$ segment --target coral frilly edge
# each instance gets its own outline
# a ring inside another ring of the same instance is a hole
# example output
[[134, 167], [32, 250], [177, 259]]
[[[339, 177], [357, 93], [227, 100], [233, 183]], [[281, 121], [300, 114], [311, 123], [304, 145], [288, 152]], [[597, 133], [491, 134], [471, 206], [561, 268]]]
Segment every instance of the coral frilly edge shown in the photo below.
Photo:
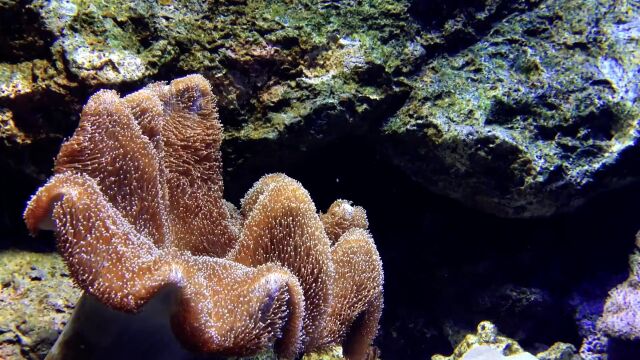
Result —
[[320, 216], [308, 193], [300, 183], [282, 174], [265, 175], [246, 195], [239, 211], [223, 199], [220, 146], [223, 131], [217, 117], [216, 100], [206, 79], [198, 75], [190, 75], [167, 84], [156, 83], [123, 98], [113, 91], [102, 91], [91, 97], [83, 110], [78, 130], [62, 147], [56, 161], [55, 174], [32, 198], [23, 214], [29, 231], [34, 234], [40, 229], [56, 229], [59, 250], [77, 284], [108, 307], [125, 312], [136, 312], [163, 288], [170, 286], [178, 288], [178, 310], [172, 314], [171, 324], [175, 334], [185, 347], [194, 351], [227, 355], [252, 355], [273, 345], [280, 358], [294, 358], [298, 353], [341, 343], [348, 358], [364, 359], [377, 330], [382, 308], [382, 264], [368, 228], [365, 211], [344, 200], [336, 201], [327, 214]]

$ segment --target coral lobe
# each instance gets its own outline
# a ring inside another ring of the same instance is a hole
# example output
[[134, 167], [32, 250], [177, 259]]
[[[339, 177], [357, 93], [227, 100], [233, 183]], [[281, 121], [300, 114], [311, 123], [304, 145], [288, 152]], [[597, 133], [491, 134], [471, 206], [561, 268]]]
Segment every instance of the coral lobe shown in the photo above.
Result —
[[266, 175], [244, 197], [240, 211], [223, 199], [220, 146], [222, 139], [222, 128], [217, 118], [216, 100], [206, 79], [195, 74], [167, 83], [156, 83], [123, 98], [113, 91], [100, 91], [91, 98], [83, 110], [80, 123], [72, 138], [63, 145], [56, 160], [55, 175], [31, 199], [24, 215], [29, 230], [55, 228], [60, 251], [78, 285], [110, 308], [134, 313], [166, 286], [178, 287], [178, 308], [171, 317], [173, 331], [184, 346], [195, 351], [231, 355], [251, 355], [273, 345], [281, 358], [293, 358], [301, 351], [313, 350], [343, 342], [346, 356], [353, 359], [364, 358], [376, 333], [382, 307], [382, 264], [367, 227], [365, 210], [342, 200], [334, 207], [347, 213], [331, 212], [338, 221], [320, 217], [310, 196], [300, 183], [282, 174]]

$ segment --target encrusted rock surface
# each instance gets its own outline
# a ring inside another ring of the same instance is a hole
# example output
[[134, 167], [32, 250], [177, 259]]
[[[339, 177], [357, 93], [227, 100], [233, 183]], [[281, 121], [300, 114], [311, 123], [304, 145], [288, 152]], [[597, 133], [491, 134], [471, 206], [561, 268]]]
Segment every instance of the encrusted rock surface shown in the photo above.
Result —
[[536, 357], [540, 360], [581, 360], [580, 356], [576, 352], [576, 348], [571, 344], [557, 342], [543, 352], [536, 354]]
[[488, 321], [482, 321], [478, 325], [476, 334], [468, 334], [456, 347], [451, 356], [436, 355], [432, 356], [431, 360], [580, 360], [580, 357], [576, 355], [576, 349], [572, 344], [556, 343], [543, 352], [539, 353], [535, 356], [524, 350], [515, 340], [499, 335], [497, 327], [492, 323]]
[[88, 1], [56, 0], [34, 2], [18, 11], [19, 3], [5, 12], [26, 13], [39, 19], [42, 31], [51, 34], [50, 55], [48, 59], [31, 59], [14, 65], [12, 56], [0, 57], [11, 76], [0, 77], [0, 100], [15, 98], [32, 91], [34, 85], [49, 87], [32, 69], [36, 63], [51, 65], [53, 73], [70, 80], [60, 92], [68, 95], [78, 85], [81, 97], [102, 86], [120, 87], [160, 78], [176, 73], [202, 72], [208, 75], [219, 95], [221, 109], [226, 113], [228, 130], [237, 130], [228, 137], [250, 140], [276, 138], [290, 125], [305, 126], [311, 133], [307, 138], [311, 143], [317, 136], [336, 135], [352, 121], [381, 117], [370, 109], [407, 89], [401, 84], [393, 84], [391, 73], [401, 74], [415, 69], [425, 52], [415, 38], [418, 27], [410, 20], [406, 2], [380, 0], [354, 7], [352, 1], [329, 3], [314, 1], [287, 2], [269, 1], [204, 3], [197, 1]]
[[[390, 159], [431, 189], [498, 215], [518, 217], [541, 216], [572, 209], [594, 193], [636, 180], [638, 167], [630, 165], [638, 151], [634, 144], [640, 110], [637, 102], [639, 54], [639, 4], [609, 0], [577, 0], [393, 1], [228, 1], [202, 2], [190, 0], [150, 1], [17, 0], [0, 2], [0, 43], [0, 168], [15, 172], [16, 194], [7, 200], [7, 207], [21, 203], [47, 175], [58, 146], [75, 128], [79, 108], [97, 88], [110, 87], [126, 92], [149, 81], [164, 80], [186, 73], [201, 72], [211, 81], [218, 96], [221, 116], [226, 128], [225, 165], [230, 168], [291, 161], [307, 149], [324, 146], [344, 136], [360, 135], [387, 148]], [[1, 220], [6, 229], [19, 221], [11, 215]]]
[[67, 322], [81, 291], [74, 286], [59, 255], [51, 253], [35, 253], [19, 251], [5, 251], [0, 253], [0, 358], [7, 360], [30, 359], [43, 359]]
[[519, 217], [543, 216], [570, 209], [581, 203], [588, 194], [624, 184], [637, 177], [638, 173], [630, 164], [638, 154], [636, 143], [640, 110], [638, 99], [640, 80], [636, 75], [640, 67], [640, 5], [633, 2], [574, 0], [549, 0], [530, 11], [509, 17], [495, 26], [481, 41], [455, 55], [441, 57], [428, 64], [414, 81], [412, 94], [406, 104], [385, 127], [395, 160], [414, 177], [434, 190], [499, 215]]
[[600, 331], [611, 338], [636, 341], [640, 340], [640, 232], [636, 234], [635, 248], [629, 259], [629, 277], [624, 281], [611, 290], [603, 308], [602, 317], [598, 320], [597, 327]]
[[[100, 88], [109, 87], [125, 92], [151, 81], [168, 79], [184, 73], [202, 73], [210, 80], [219, 99], [220, 112], [227, 134], [225, 164], [229, 167], [248, 161], [291, 159], [305, 149], [325, 144], [345, 134], [362, 133], [376, 127], [401, 104], [410, 90], [398, 75], [417, 70], [425, 53], [416, 36], [419, 27], [411, 21], [406, 1], [378, 0], [354, 6], [354, 1], [329, 2], [319, 1], [227, 1], [205, 2], [188, 0], [162, 1], [148, 0], [122, 1], [35, 0], [0, 2], [0, 32], [19, 31], [21, 36], [1, 39], [9, 45], [0, 52], [0, 107], [3, 129], [0, 150], [0, 168], [13, 172], [16, 192], [3, 212], [9, 213], [9, 207], [18, 207], [50, 171], [52, 158], [63, 138], [70, 135], [77, 124], [79, 109], [89, 95]], [[1, 226], [17, 228], [19, 221], [12, 212]]]
[[513, 14], [530, 10], [542, 3], [542, 0], [474, 0], [470, 1], [460, 0], [453, 1], [447, 0], [413, 0], [409, 9], [414, 18], [427, 29], [438, 29], [434, 31], [425, 31], [421, 36], [426, 52], [435, 52], [444, 51], [451, 53], [469, 46], [483, 38], [495, 23], [500, 21]]
[[458, 360], [476, 357], [476, 358], [481, 359], [477, 356], [492, 356], [497, 359], [515, 359], [514, 356], [519, 356], [522, 354], [530, 354], [525, 352], [516, 341], [499, 335], [497, 327], [492, 323], [488, 321], [481, 321], [478, 325], [476, 334], [467, 334], [462, 341], [455, 348], [451, 356], [436, 355], [432, 356], [432, 360]]

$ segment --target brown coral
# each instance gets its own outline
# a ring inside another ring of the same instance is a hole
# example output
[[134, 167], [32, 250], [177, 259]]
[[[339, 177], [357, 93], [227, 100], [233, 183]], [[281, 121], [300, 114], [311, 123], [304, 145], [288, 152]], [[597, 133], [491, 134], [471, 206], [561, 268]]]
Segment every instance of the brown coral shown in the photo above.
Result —
[[331, 285], [334, 273], [330, 250], [330, 243], [318, 218], [315, 207], [308, 193], [298, 182], [281, 174], [272, 174], [264, 177], [255, 184], [243, 202], [242, 212], [246, 215], [242, 235], [237, 247], [228, 258], [246, 266], [257, 266], [269, 263], [276, 263], [290, 269], [301, 282], [307, 309], [304, 318], [304, 331], [309, 340], [307, 347], [314, 348], [324, 326], [332, 299]]
[[184, 345], [196, 351], [243, 355], [253, 354], [273, 344], [281, 357], [292, 358], [301, 350], [310, 350], [342, 342], [349, 358], [363, 358], [376, 332], [382, 306], [382, 271], [380, 259], [367, 227], [365, 211], [340, 201], [321, 220], [309, 195], [298, 182], [281, 174], [266, 175], [245, 195], [240, 212], [223, 199], [220, 146], [223, 131], [218, 121], [215, 100], [204, 77], [193, 75], [166, 84], [156, 83], [123, 98], [113, 91], [101, 91], [92, 97], [83, 110], [79, 126], [72, 138], [63, 145], [56, 161], [55, 174], [32, 198], [25, 212], [25, 221], [32, 234], [40, 228], [56, 229], [59, 248], [77, 284], [109, 307], [135, 313], [164, 287], [175, 286], [179, 291], [179, 308], [172, 316], [173, 330]]
[[359, 206], [354, 206], [350, 201], [340, 199], [333, 202], [326, 213], [321, 215], [321, 219], [324, 225], [327, 234], [333, 243], [336, 243], [340, 237], [348, 230], [354, 228], [367, 229], [369, 225], [365, 210]]

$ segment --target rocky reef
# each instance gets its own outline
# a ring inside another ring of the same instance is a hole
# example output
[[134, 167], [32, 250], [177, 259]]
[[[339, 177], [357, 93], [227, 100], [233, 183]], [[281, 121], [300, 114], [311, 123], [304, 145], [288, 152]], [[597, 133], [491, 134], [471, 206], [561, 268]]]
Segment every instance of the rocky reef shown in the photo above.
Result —
[[[585, 0], [508, 1], [464, 2], [446, 7], [443, 2], [399, 1], [298, 1], [293, 4], [277, 1], [108, 1], [100, 2], [67, 0], [43, 1], [5, 1], [0, 4], [3, 37], [0, 55], [0, 107], [2, 168], [15, 172], [19, 191], [6, 203], [14, 205], [46, 177], [55, 149], [76, 125], [78, 108], [96, 88], [108, 87], [123, 90], [190, 72], [201, 72], [212, 82], [214, 93], [220, 97], [221, 117], [227, 129], [225, 149], [228, 169], [242, 172], [257, 163], [281, 164], [299, 158], [304, 151], [325, 146], [342, 137], [362, 136], [378, 144], [391, 160], [430, 189], [493, 213], [513, 217], [543, 216], [572, 209], [594, 194], [636, 180], [633, 164], [638, 115], [636, 74], [638, 67], [638, 4]], [[17, 218], [4, 218], [5, 229]]]
[[0, 358], [8, 360], [27, 359], [42, 359], [46, 355], [66, 324], [76, 304], [81, 292], [73, 283], [62, 259], [57, 254], [19, 251], [2, 251], [0, 255]]
[[525, 351], [517, 342], [512, 339], [499, 335], [497, 327], [492, 323], [488, 321], [483, 321], [478, 325], [476, 334], [469, 334], [465, 336], [464, 340], [459, 343], [451, 356], [436, 355], [432, 356], [432, 360], [507, 360], [580, 360], [573, 345], [559, 342], [554, 344], [546, 350], [535, 355]]
[[601, 331], [611, 336], [631, 340], [640, 340], [640, 232], [636, 236], [636, 247], [629, 260], [629, 277], [623, 282], [611, 290], [603, 309], [603, 317], [599, 320], [598, 327]]
[[[53, 251], [53, 238], [28, 239], [20, 215], [30, 195], [50, 177], [54, 156], [79, 123], [80, 108], [95, 91], [107, 88], [126, 94], [156, 81], [165, 81], [191, 73], [200, 73], [211, 83], [225, 132], [221, 148], [225, 161], [225, 196], [237, 203], [253, 181], [266, 172], [284, 172], [304, 182], [322, 210], [327, 208], [338, 194], [366, 207], [386, 267], [387, 305], [377, 346], [390, 358], [427, 358], [435, 353], [449, 354], [481, 320], [489, 319], [534, 357], [557, 341], [573, 344], [583, 358], [618, 360], [639, 348], [633, 336], [617, 337], [619, 326], [606, 334], [598, 324], [605, 309], [607, 292], [620, 283], [617, 300], [612, 298], [608, 314], [621, 314], [619, 303], [630, 304], [638, 287], [632, 275], [626, 282], [631, 238], [638, 229], [636, 215], [640, 203], [638, 149], [640, 42], [640, 6], [637, 1], [591, 0], [298, 0], [158, 0], [0, 0], [0, 170], [5, 180], [0, 205], [0, 248], [17, 247]], [[13, 329], [6, 332], [2, 348], [21, 358], [39, 358], [51, 343], [50, 337], [27, 331], [30, 341], [22, 341]], [[25, 281], [30, 289], [57, 278]]]
[[640, 116], [638, 104], [638, 78], [633, 75], [640, 69], [638, 35], [640, 8], [632, 3], [549, 0], [528, 12], [513, 15], [498, 24], [478, 42], [454, 55], [438, 58], [428, 64], [414, 80], [411, 97], [383, 129], [391, 137], [393, 157], [415, 178], [425, 183], [429, 188], [496, 214], [519, 217], [542, 216], [573, 208], [583, 202], [586, 194], [622, 185], [637, 178], [630, 165], [637, 157], [638, 120]]

